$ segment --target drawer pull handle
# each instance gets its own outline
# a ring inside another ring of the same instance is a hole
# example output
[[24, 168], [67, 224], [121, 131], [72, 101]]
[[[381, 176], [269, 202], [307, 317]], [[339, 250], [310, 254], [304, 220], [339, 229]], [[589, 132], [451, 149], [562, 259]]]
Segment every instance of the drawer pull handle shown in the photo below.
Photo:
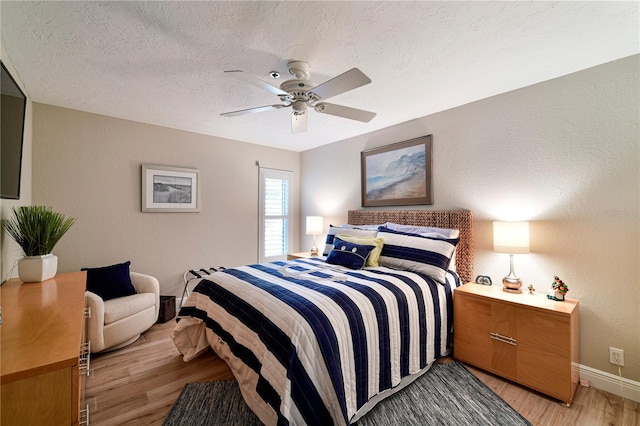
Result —
[[516, 346], [517, 344], [517, 340], [511, 337], [505, 336], [495, 332], [491, 332], [490, 335], [491, 338], [498, 341]]
[[79, 411], [79, 425], [86, 425], [86, 426], [90, 425], [89, 416], [89, 404], [87, 404], [85, 408]]
[[79, 361], [79, 369], [82, 375], [90, 376], [90, 357], [91, 355], [90, 342], [85, 342], [81, 347]]

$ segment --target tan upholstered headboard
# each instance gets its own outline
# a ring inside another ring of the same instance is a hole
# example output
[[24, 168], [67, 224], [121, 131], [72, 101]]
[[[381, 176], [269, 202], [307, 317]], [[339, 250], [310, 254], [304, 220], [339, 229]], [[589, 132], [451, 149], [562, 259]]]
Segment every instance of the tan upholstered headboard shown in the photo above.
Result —
[[473, 215], [471, 211], [463, 210], [441, 211], [413, 210], [350, 210], [348, 214], [348, 223], [353, 225], [380, 224], [387, 222], [409, 225], [460, 229], [460, 239], [456, 251], [456, 269], [461, 278], [463, 283], [473, 281]]

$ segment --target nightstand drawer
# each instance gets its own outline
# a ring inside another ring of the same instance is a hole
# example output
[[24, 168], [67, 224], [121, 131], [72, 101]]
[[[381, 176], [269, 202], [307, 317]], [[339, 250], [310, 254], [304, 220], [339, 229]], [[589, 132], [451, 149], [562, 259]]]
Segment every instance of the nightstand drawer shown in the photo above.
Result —
[[570, 357], [571, 347], [571, 332], [570, 319], [568, 316], [564, 316], [541, 313], [530, 310], [526, 310], [526, 312], [520, 312], [518, 316], [518, 343], [529, 346], [566, 357]]
[[572, 398], [571, 390], [572, 384], [572, 373], [571, 366], [566, 357], [530, 348], [518, 352], [518, 367], [517, 376], [520, 383], [544, 393], [564, 401], [570, 401]]
[[461, 360], [470, 362], [479, 367], [487, 369], [491, 369], [492, 364], [491, 345], [490, 339], [488, 331], [479, 333], [478, 329], [465, 325], [457, 325], [454, 330], [455, 341], [453, 350], [455, 358]]
[[458, 325], [462, 325], [469, 328], [477, 330], [481, 332], [490, 332], [491, 326], [492, 304], [490, 300], [470, 297], [454, 298], [454, 304], [455, 314], [458, 320]]

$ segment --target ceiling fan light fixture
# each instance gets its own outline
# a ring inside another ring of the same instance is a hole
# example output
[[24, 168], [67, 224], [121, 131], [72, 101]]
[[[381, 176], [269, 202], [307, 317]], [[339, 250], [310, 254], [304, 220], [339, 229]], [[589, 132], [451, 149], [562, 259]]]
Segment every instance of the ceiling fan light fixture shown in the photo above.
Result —
[[306, 113], [307, 109], [307, 104], [304, 102], [297, 101], [299, 102], [294, 102], [292, 106], [294, 116], [295, 115], [302, 115]]
[[291, 132], [294, 134], [303, 133], [307, 131], [307, 116], [303, 110], [300, 114], [296, 111], [292, 111], [291, 118]]

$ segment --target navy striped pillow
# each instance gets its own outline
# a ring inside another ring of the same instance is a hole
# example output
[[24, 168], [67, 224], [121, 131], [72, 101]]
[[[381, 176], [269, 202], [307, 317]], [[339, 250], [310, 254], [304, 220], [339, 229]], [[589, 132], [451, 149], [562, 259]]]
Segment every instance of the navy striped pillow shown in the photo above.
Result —
[[385, 240], [379, 260], [379, 265], [424, 274], [443, 284], [446, 283], [446, 274], [459, 239], [443, 239], [421, 236], [421, 235], [397, 231], [381, 226], [378, 230], [378, 237], [383, 237]]

